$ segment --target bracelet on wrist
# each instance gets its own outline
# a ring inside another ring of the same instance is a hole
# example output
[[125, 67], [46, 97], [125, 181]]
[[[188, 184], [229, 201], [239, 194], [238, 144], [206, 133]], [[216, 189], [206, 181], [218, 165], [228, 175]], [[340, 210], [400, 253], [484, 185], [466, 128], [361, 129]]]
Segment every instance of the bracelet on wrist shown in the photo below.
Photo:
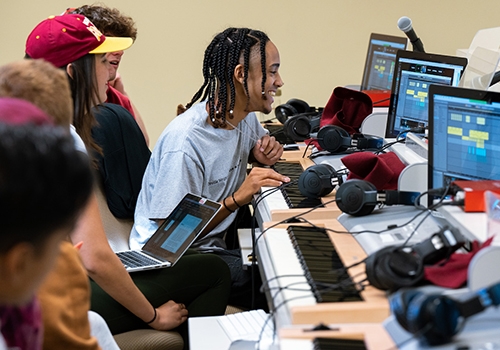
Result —
[[155, 307], [154, 309], [154, 316], [152, 320], [148, 322], [146, 322], [146, 324], [150, 324], [154, 322], [156, 320], [157, 316], [157, 311]]
[[227, 211], [231, 212], [229, 213], [234, 213], [234, 210], [232, 210], [227, 206], [225, 201], [226, 199], [225, 197], [223, 200], [223, 205]]
[[231, 195], [234, 203], [238, 208], [242, 208], [241, 207], [237, 202], [235, 199], [234, 195], [234, 191]]

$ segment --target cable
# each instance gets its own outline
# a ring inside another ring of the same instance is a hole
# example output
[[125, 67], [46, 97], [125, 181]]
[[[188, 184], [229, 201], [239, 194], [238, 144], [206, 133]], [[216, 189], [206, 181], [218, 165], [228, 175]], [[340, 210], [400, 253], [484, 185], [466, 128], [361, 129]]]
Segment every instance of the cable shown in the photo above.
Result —
[[389, 97], [373, 102], [372, 105], [380, 104], [380, 103], [390, 100], [391, 97]]

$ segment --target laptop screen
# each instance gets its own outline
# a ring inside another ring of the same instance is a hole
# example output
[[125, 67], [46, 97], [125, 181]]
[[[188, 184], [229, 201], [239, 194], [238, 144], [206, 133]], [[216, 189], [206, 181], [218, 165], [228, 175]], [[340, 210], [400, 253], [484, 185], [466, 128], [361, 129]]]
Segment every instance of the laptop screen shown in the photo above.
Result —
[[433, 85], [429, 92], [429, 125], [428, 164], [428, 181], [429, 189], [445, 187], [454, 180], [476, 180], [480, 179], [495, 180], [500, 179], [500, 159], [498, 155], [500, 151], [500, 93], [488, 91]]
[[392, 81], [397, 50], [405, 50], [407, 45], [407, 38], [375, 33], [371, 33], [370, 37], [361, 86], [361, 90], [391, 90], [392, 85]]
[[386, 138], [392, 138], [397, 137], [399, 133], [415, 127], [427, 127], [428, 123], [428, 92], [431, 84], [436, 84], [457, 86], [460, 80], [462, 74], [467, 64], [467, 58], [399, 50], [396, 56], [396, 63], [395, 74], [391, 91], [391, 99], [388, 114], [386, 132]]
[[160, 226], [157, 230], [144, 246], [143, 250], [153, 255], [162, 257], [172, 262], [184, 253], [193, 242], [215, 215], [220, 207], [219, 203], [191, 194], [187, 194]]

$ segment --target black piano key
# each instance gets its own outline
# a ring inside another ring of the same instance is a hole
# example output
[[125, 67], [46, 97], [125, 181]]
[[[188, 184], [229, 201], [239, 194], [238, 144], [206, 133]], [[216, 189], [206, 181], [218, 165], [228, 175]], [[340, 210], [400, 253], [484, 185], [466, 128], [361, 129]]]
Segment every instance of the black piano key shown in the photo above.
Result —
[[351, 350], [367, 350], [366, 346], [363, 340], [348, 339], [334, 338], [315, 338], [313, 341], [313, 350], [336, 350], [340, 349]]
[[[281, 190], [283, 196], [289, 208], [312, 208], [318, 206], [323, 206], [321, 199], [317, 198], [312, 199], [306, 197], [301, 194], [297, 184], [284, 187]], [[298, 180], [303, 171], [302, 167], [300, 163], [286, 162], [277, 162], [273, 167], [273, 169], [281, 174], [289, 177], [292, 182]]]
[[318, 303], [323, 302], [361, 301], [362, 299], [354, 283], [346, 270], [329, 237], [324, 229], [300, 226], [289, 226], [288, 230], [289, 236], [305, 276]]

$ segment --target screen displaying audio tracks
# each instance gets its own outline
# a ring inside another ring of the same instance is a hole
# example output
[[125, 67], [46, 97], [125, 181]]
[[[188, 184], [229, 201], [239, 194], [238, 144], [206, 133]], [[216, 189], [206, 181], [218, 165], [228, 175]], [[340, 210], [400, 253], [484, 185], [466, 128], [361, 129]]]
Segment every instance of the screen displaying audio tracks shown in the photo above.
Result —
[[487, 179], [494, 180], [500, 178], [500, 159], [498, 155], [500, 151], [500, 103], [496, 102], [490, 103], [484, 100], [476, 100], [457, 96], [433, 95], [433, 128], [432, 147], [433, 151], [432, 158], [432, 182], [433, 188], [445, 187], [449, 182], [456, 180], [470, 180]]

